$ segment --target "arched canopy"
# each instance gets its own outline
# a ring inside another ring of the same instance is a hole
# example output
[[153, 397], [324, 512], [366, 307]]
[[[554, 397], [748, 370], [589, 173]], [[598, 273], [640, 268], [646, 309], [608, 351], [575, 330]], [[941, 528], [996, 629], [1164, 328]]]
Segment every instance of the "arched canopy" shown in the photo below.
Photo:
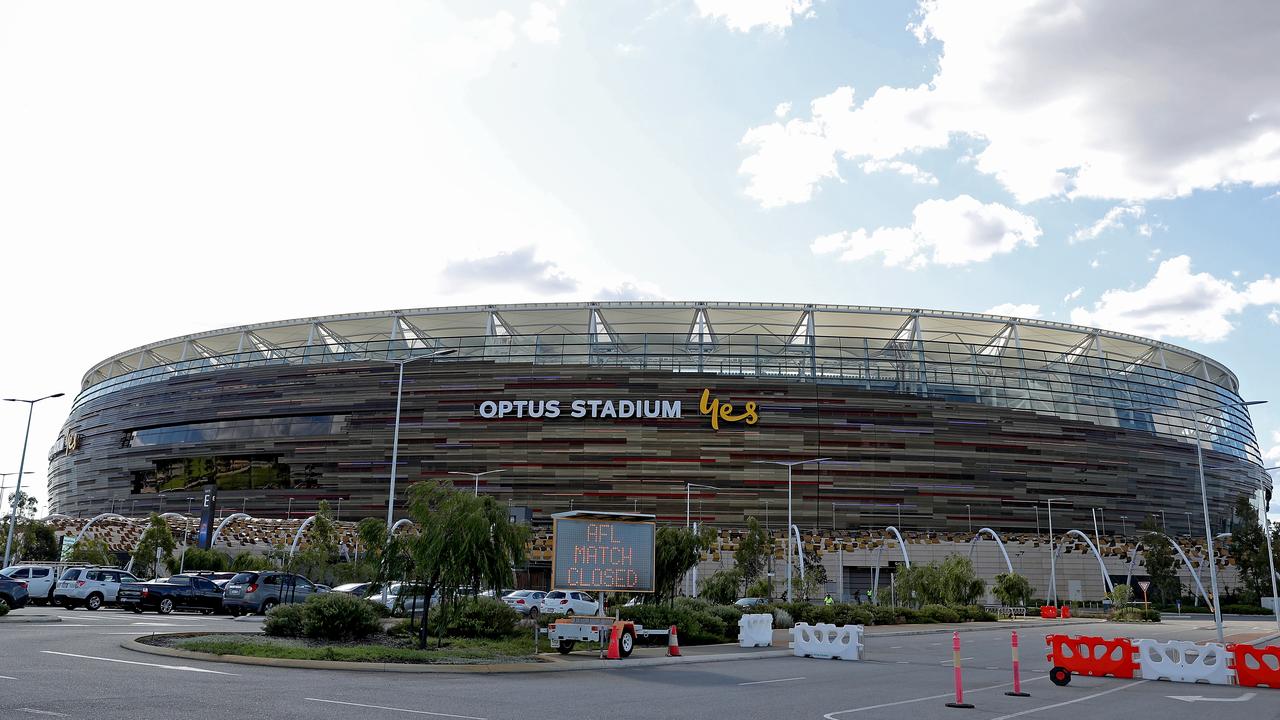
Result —
[[970, 542], [969, 558], [972, 561], [974, 551], [976, 548], [976, 542], [980, 539], [983, 534], [987, 534], [996, 542], [1006, 564], [1007, 570], [1011, 576], [1014, 572], [1005, 546], [999, 535], [991, 528], [984, 527], [979, 529]]
[[130, 523], [129, 519], [119, 514], [109, 512], [100, 514], [90, 519], [86, 525], [82, 527], [74, 542], [78, 543], [82, 539], [89, 528], [100, 520], [112, 518], [120, 520], [127, 524]]
[[[1106, 591], [1109, 593], [1114, 589], [1114, 585], [1109, 576], [1106, 570], [1104, 562], [1098, 549], [1093, 542], [1087, 535], [1080, 531], [1075, 529], [1071, 529], [1063, 533], [1063, 538], [1073, 535], [1077, 536], [1085, 542], [1096, 558]], [[1065, 543], [1059, 542], [1054, 552], [1055, 557], [1060, 556], [1065, 548]], [[1056, 598], [1056, 576], [1050, 579], [1054, 587]]]
[[[911, 568], [909, 556], [905, 541], [896, 527], [892, 526], [885, 527], [886, 533], [893, 535], [899, 543], [906, 567]], [[881, 554], [884, 546], [883, 544], [876, 548], [875, 557], [875, 563], [873, 573], [873, 588], [872, 593], [874, 597], [878, 597], [878, 585]]]
[[224, 527], [233, 520], [242, 518], [248, 520], [252, 520], [251, 516], [245, 513], [233, 513], [222, 520], [214, 531], [209, 544], [210, 548], [214, 547]]
[[317, 516], [313, 515], [306, 519], [298, 529], [293, 540], [289, 553], [290, 559], [294, 554], [295, 552], [301, 537], [308, 527], [313, 523]]
[[403, 526], [407, 524], [410, 525], [417, 525], [412, 520], [405, 518], [397, 521], [393, 524], [389, 534], [390, 536], [394, 536], [397, 531]]
[[[1211, 608], [1213, 604], [1202, 584], [1200, 577], [1177, 542], [1166, 534], [1161, 533], [1170, 543], [1176, 553], [1183, 563], [1193, 580], [1201, 596]], [[1134, 552], [1130, 562], [1126, 579], [1126, 585], [1131, 581], [1139, 550], [1143, 548], [1143, 543], [1140, 539], [1135, 545]]]

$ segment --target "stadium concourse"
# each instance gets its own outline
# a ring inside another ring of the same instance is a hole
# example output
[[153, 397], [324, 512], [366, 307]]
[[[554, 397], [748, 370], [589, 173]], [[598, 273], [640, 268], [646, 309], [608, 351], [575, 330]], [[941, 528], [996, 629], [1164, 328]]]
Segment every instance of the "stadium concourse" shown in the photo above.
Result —
[[[956, 553], [973, 559], [978, 575], [988, 582], [988, 600], [994, 575], [1012, 570], [1027, 577], [1039, 595], [1047, 594], [1050, 575], [1048, 534], [1018, 533], [1000, 536], [1003, 552], [990, 534], [972, 535], [965, 532], [906, 531], [902, 532], [906, 555], [914, 563], [934, 562]], [[880, 569], [880, 588], [888, 593], [894, 569], [904, 564], [903, 545], [885, 531], [862, 531], [801, 533], [806, 556], [820, 561], [829, 581], [816, 590], [842, 600], [867, 599], [877, 565]], [[212, 548], [232, 556], [247, 553], [261, 556], [286, 554], [297, 536], [299, 550], [307, 548], [308, 534], [297, 535], [307, 518], [280, 519], [229, 517]], [[1079, 602], [1099, 602], [1105, 592], [1098, 559], [1087, 542], [1063, 528], [1058, 531], [1059, 557], [1057, 563], [1058, 594], [1061, 599]], [[55, 515], [47, 518], [59, 537], [101, 539], [124, 563], [134, 551], [148, 522], [146, 518], [103, 517], [84, 530], [90, 519]], [[1110, 534], [1100, 536], [1099, 555], [1113, 583], [1130, 576], [1136, 581], [1147, 577], [1140, 548], [1135, 546], [1135, 538]], [[533, 584], [547, 581], [552, 557], [552, 537], [548, 527], [535, 527], [528, 548], [528, 568], [521, 575]], [[733, 554], [742, 535], [741, 531], [720, 529], [711, 549], [704, 554], [698, 570], [704, 577], [719, 569], [733, 566]], [[1194, 569], [1179, 565], [1179, 581], [1194, 594], [1205, 564], [1206, 553], [1201, 538], [1174, 537]], [[1229, 544], [1216, 546], [1220, 583], [1229, 588], [1239, 582]], [[354, 560], [361, 552], [353, 522], [335, 522], [341, 553]], [[198, 518], [171, 515], [164, 518], [179, 544], [188, 536], [193, 548]], [[774, 562], [781, 567], [785, 553], [785, 537], [773, 531]], [[403, 523], [398, 532], [414, 533], [411, 523]]]

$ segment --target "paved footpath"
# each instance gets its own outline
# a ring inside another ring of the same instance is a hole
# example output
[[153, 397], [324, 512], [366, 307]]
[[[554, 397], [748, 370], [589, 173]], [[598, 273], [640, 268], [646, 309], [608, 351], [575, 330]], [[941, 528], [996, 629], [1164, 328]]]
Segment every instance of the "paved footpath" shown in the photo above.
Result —
[[[156, 632], [244, 629], [225, 617], [134, 615], [111, 610], [58, 612], [65, 620], [55, 624], [7, 624], [0, 626], [0, 718], [166, 719], [247, 717], [281, 719], [396, 718], [423, 717], [498, 720], [540, 718], [777, 718], [799, 720], [974, 718], [1008, 720], [1015, 718], [1120, 718], [1280, 720], [1280, 690], [1180, 684], [1075, 677], [1067, 688], [1048, 683], [1041, 627], [1022, 630], [1024, 681], [1031, 698], [1005, 697], [1010, 681], [1009, 626], [962, 633], [966, 699], [978, 706], [971, 711], [945, 708], [951, 693], [950, 634], [911, 635], [868, 634], [866, 662], [846, 662], [785, 657], [671, 666], [520, 675], [411, 675], [257, 667], [164, 658], [121, 649], [121, 639]], [[1072, 624], [1069, 632], [1199, 640], [1213, 639], [1212, 623], [1202, 617], [1149, 625]], [[1227, 633], [1240, 638], [1270, 631], [1268, 619], [1230, 619]]]

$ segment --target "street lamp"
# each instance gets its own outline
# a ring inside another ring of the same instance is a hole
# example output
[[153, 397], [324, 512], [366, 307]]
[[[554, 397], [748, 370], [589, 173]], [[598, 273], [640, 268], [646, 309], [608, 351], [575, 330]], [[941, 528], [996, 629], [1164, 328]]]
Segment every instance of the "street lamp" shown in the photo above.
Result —
[[[1265, 491], [1262, 487], [1260, 479], [1259, 484], [1260, 499], [1263, 505], [1260, 509], [1263, 522], [1263, 531], [1267, 541], [1268, 556], [1272, 596], [1273, 613], [1276, 619], [1277, 628], [1280, 629], [1280, 600], [1277, 596], [1277, 586], [1276, 575], [1272, 545], [1272, 528], [1268, 513], [1269, 509]], [[1264, 472], [1280, 470], [1280, 466], [1264, 468]]]
[[[702, 484], [685, 482], [686, 496], [686, 528], [691, 527], [691, 489], [695, 487], [717, 491], [721, 488]], [[696, 597], [697, 587], [697, 566], [695, 565], [690, 576], [690, 584], [689, 595]], [[701, 516], [701, 500], [700, 502], [700, 518]]]
[[[455, 349], [447, 349], [424, 355], [420, 355], [398, 360], [369, 358], [373, 361], [395, 363], [398, 367], [398, 375], [392, 449], [387, 515], [388, 538], [393, 526], [393, 520], [397, 464], [398, 458], [398, 440], [400, 425], [404, 369], [406, 364], [420, 360], [453, 353]], [[384, 583], [383, 602], [387, 597]]]
[[448, 474], [465, 475], [473, 477], [474, 483], [474, 495], [478, 497], [478, 481], [480, 476], [497, 473], [504, 472], [506, 469], [497, 469], [477, 473], [458, 471], [449, 471]]
[[1186, 515], [1188, 532], [1188, 537], [1192, 536], [1193, 533], [1191, 519], [1191, 512], [1187, 511], [1184, 511], [1184, 515]]
[[787, 525], [786, 529], [787, 537], [787, 553], [786, 572], [787, 594], [788, 603], [793, 601], [792, 573], [792, 541], [791, 528], [793, 524], [792, 519], [792, 468], [796, 466], [811, 463], [819, 463], [831, 459], [823, 457], [798, 461], [751, 461], [755, 464], [769, 464], [787, 467]]
[[1126, 527], [1127, 515], [1121, 515], [1122, 525], [1122, 535], [1121, 533], [1122, 538], [1127, 536], [1127, 525]]
[[972, 535], [972, 518], [971, 505], [967, 504], [965, 506], [967, 510], [968, 518], [968, 532]]
[[1056, 564], [1055, 539], [1052, 522], [1052, 502], [1056, 500], [1063, 501], [1063, 498], [1049, 498], [1047, 501], [1048, 508], [1047, 513], [1050, 538], [1051, 572], [1051, 587], [1050, 592], [1052, 605], [1056, 605]]
[[[15, 499], [19, 498], [21, 491], [21, 484], [25, 463], [25, 456], [29, 439], [30, 427], [34, 405], [43, 400], [60, 397], [65, 394], [61, 392], [32, 400], [27, 400], [15, 398], [3, 398], [8, 402], [27, 402], [29, 407], [28, 417], [18, 473], [15, 488]], [[5, 548], [4, 559], [2, 567], [7, 567], [10, 561], [12, 544], [16, 523], [17, 505], [13, 504], [11, 508], [11, 516]]]

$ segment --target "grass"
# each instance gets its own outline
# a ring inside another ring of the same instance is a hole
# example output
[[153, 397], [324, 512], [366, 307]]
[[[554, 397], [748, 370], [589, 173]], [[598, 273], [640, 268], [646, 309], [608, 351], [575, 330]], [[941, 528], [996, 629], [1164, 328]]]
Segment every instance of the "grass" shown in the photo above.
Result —
[[180, 649], [214, 654], [272, 658], [382, 663], [471, 664], [491, 662], [532, 662], [532, 639], [528, 637], [499, 640], [469, 639], [446, 639], [444, 647], [437, 651], [433, 637], [427, 650], [419, 650], [401, 638], [380, 636], [361, 643], [323, 644], [310, 641], [259, 636], [206, 635], [179, 639], [172, 645]]

